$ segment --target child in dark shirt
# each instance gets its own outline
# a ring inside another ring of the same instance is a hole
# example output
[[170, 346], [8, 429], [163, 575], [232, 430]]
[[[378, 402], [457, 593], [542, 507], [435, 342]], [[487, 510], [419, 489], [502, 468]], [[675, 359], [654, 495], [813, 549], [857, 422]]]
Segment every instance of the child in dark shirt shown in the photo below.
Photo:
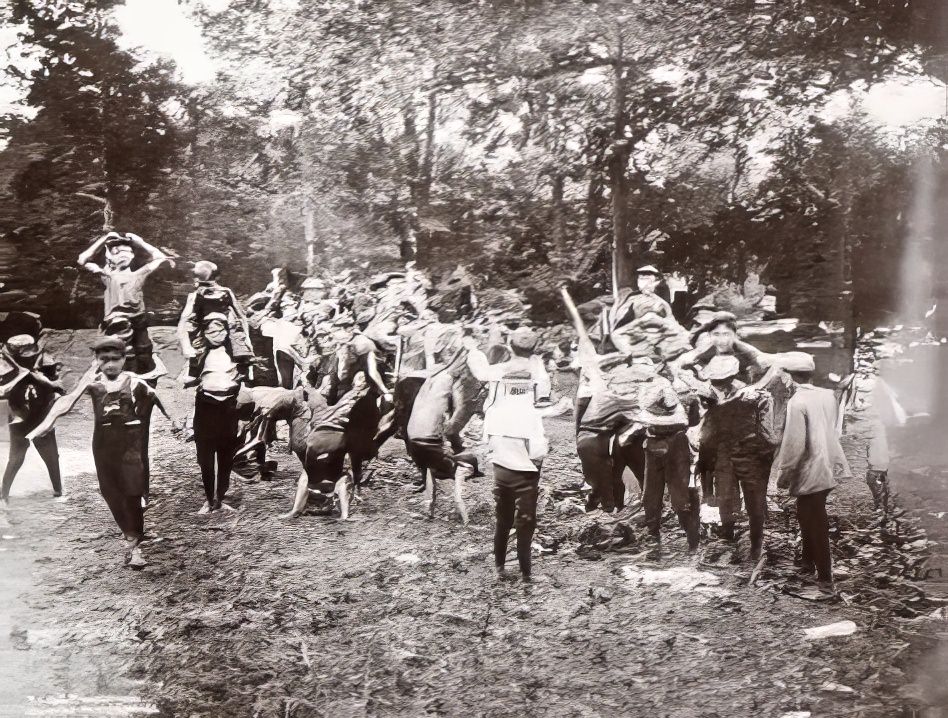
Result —
[[178, 324], [178, 334], [184, 356], [189, 359], [188, 376], [188, 386], [198, 382], [204, 362], [210, 349], [202, 330], [209, 317], [221, 315], [226, 318], [228, 325], [227, 350], [234, 361], [243, 366], [249, 364], [253, 356], [247, 317], [236, 298], [232, 290], [218, 283], [219, 269], [214, 263], [202, 260], [195, 263], [193, 271], [196, 285], [195, 291], [189, 294]]
[[[53, 361], [42, 352], [33, 336], [24, 334], [11, 337], [5, 344], [3, 351], [3, 362], [8, 370], [0, 378], [0, 399], [6, 399], [9, 407], [9, 429], [10, 451], [0, 490], [0, 503], [7, 504], [12, 484], [25, 459], [29, 444], [26, 435], [38, 426], [45, 417], [58, 395], [64, 393], [62, 386], [58, 380], [60, 364]], [[35, 441], [36, 449], [47, 468], [55, 497], [62, 496], [62, 488], [57, 441], [53, 431]]]

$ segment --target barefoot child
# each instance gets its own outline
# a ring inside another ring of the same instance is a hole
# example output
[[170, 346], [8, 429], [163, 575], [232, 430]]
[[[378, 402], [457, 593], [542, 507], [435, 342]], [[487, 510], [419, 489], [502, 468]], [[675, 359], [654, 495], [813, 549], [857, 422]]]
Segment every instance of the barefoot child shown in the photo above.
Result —
[[146, 565], [140, 546], [144, 533], [143, 496], [146, 490], [144, 471], [142, 414], [146, 407], [155, 406], [171, 420], [154, 391], [144, 382], [123, 370], [126, 356], [126, 345], [117, 337], [99, 337], [93, 346], [96, 362], [70, 393], [58, 399], [51, 407], [46, 417], [26, 438], [33, 442], [50, 432], [58, 418], [71, 411], [82, 394], [87, 393], [92, 400], [95, 422], [92, 440], [92, 451], [101, 493], [124, 536], [129, 553], [127, 564], [136, 569]]
[[221, 313], [210, 313], [204, 319], [202, 336], [208, 347], [200, 369], [193, 419], [194, 440], [204, 488], [206, 501], [198, 513], [203, 515], [215, 510], [234, 510], [223, 502], [229, 487], [235, 452], [239, 447], [239, 412], [237, 399], [243, 378], [239, 367], [227, 349], [229, 326], [228, 317]]

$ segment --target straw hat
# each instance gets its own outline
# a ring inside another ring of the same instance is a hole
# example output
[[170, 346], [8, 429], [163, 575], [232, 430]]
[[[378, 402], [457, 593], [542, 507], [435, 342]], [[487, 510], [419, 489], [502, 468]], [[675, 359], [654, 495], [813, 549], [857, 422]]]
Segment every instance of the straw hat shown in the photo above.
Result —
[[681, 403], [677, 394], [671, 386], [665, 385], [656, 388], [646, 394], [642, 403], [643, 408], [639, 411], [639, 421], [644, 424], [655, 427], [680, 426], [686, 426], [688, 422], [687, 415]]

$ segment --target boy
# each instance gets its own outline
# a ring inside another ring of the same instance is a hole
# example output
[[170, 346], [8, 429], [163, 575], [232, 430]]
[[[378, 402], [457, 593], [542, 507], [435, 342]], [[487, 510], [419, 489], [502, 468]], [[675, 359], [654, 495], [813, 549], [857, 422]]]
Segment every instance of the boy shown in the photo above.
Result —
[[[132, 338], [130, 344], [136, 365], [134, 371], [139, 374], [147, 372], [153, 368], [151, 362], [153, 347], [148, 333], [147, 318], [144, 300], [144, 284], [150, 274], [166, 263], [173, 268], [174, 262], [160, 250], [146, 242], [137, 235], [128, 232], [124, 236], [114, 232], [110, 232], [97, 240], [78, 257], [78, 263], [88, 270], [100, 276], [104, 285], [104, 317], [109, 317], [115, 312], [127, 314], [132, 325]], [[143, 250], [150, 257], [146, 264], [135, 270], [130, 269], [134, 260], [136, 248]], [[105, 267], [93, 261], [104, 248]]]
[[92, 400], [95, 419], [92, 442], [92, 450], [101, 493], [124, 536], [129, 552], [127, 562], [133, 569], [147, 566], [140, 547], [144, 534], [143, 496], [146, 490], [144, 473], [142, 424], [140, 415], [155, 405], [170, 420], [169, 416], [153, 390], [144, 382], [125, 371], [126, 346], [119, 338], [99, 337], [93, 345], [96, 362], [70, 393], [56, 400], [43, 421], [25, 437], [33, 442], [50, 432], [59, 417], [71, 411], [82, 394], [87, 393]]
[[193, 420], [194, 440], [205, 493], [206, 501], [198, 512], [201, 515], [218, 510], [233, 511], [231, 507], [224, 503], [235, 453], [239, 446], [239, 412], [237, 399], [242, 379], [239, 368], [227, 350], [229, 327], [228, 317], [220, 313], [210, 313], [204, 317], [203, 335], [207, 348], [200, 370]]
[[[0, 493], [0, 505], [7, 505], [12, 484], [25, 459], [29, 444], [26, 436], [40, 424], [59, 395], [65, 393], [58, 379], [60, 364], [49, 360], [40, 350], [33, 336], [22, 334], [7, 339], [2, 356], [9, 369], [0, 379], [4, 383], [0, 387], [0, 399], [8, 400], [10, 449], [7, 465], [4, 471]], [[62, 487], [57, 443], [55, 433], [51, 431], [35, 441], [35, 447], [47, 468], [55, 497], [62, 497]]]
[[429, 516], [434, 515], [437, 480], [451, 479], [455, 481], [454, 497], [462, 523], [467, 526], [469, 516], [463, 499], [463, 481], [477, 474], [477, 460], [473, 455], [453, 452], [447, 430], [448, 421], [458, 409], [453, 404], [455, 376], [464, 366], [464, 360], [459, 354], [450, 365], [439, 368], [424, 381], [415, 398], [406, 428], [408, 453], [421, 472], [423, 481], [429, 492]]
[[291, 448], [303, 464], [292, 509], [280, 518], [292, 518], [301, 514], [307, 504], [310, 495], [314, 494], [323, 499], [338, 497], [340, 506], [340, 520], [349, 520], [349, 491], [347, 487], [348, 474], [345, 470], [345, 455], [349, 453], [347, 429], [353, 409], [369, 390], [364, 374], [358, 371], [351, 381], [351, 389], [330, 406], [321, 392], [313, 391], [307, 393], [306, 419], [298, 412], [297, 417], [291, 424], [290, 440]]
[[467, 362], [471, 372], [478, 381], [491, 383], [490, 396], [485, 405], [484, 434], [488, 441], [495, 482], [496, 525], [494, 539], [494, 558], [497, 574], [503, 576], [510, 530], [516, 525], [518, 561], [523, 582], [531, 581], [531, 562], [532, 540], [536, 525], [536, 507], [539, 488], [540, 468], [548, 446], [542, 421], [543, 414], [536, 406], [537, 401], [549, 397], [550, 380], [541, 358], [535, 354], [538, 339], [531, 329], [523, 327], [512, 332], [509, 338], [509, 348], [512, 356], [506, 361], [491, 366], [486, 355], [477, 348], [476, 340], [472, 337], [465, 338], [464, 343], [469, 352]]
[[826, 499], [831, 490], [837, 486], [836, 477], [851, 477], [850, 469], [837, 435], [837, 423], [838, 405], [834, 394], [831, 390], [814, 387], [810, 381], [815, 367], [811, 365], [809, 371], [791, 372], [797, 390], [790, 399], [787, 408], [787, 421], [779, 451], [774, 463], [774, 470], [779, 488], [785, 489], [796, 498], [798, 518], [802, 542], [802, 566], [805, 573], [817, 572], [817, 587], [827, 593], [834, 593]]
[[184, 356], [189, 359], [189, 384], [196, 384], [208, 351], [208, 346], [201, 332], [206, 317], [212, 313], [225, 315], [229, 323], [229, 335], [227, 346], [231, 356], [236, 362], [242, 364], [249, 363], [253, 356], [247, 317], [232, 291], [218, 283], [219, 270], [216, 264], [203, 260], [195, 263], [193, 271], [196, 285], [196, 290], [188, 295], [178, 325], [178, 335]]
[[759, 559], [762, 550], [767, 508], [766, 496], [771, 466], [778, 441], [774, 424], [773, 401], [767, 392], [746, 392], [744, 383], [736, 378], [741, 369], [740, 361], [735, 355], [719, 354], [710, 359], [704, 370], [704, 378], [710, 382], [714, 393], [713, 403], [704, 418], [700, 432], [698, 469], [706, 479], [713, 477], [714, 490], [721, 516], [721, 535], [728, 540], [734, 539], [734, 525], [739, 514], [742, 492], [750, 526], [751, 560]]
[[692, 505], [689, 484], [691, 472], [691, 454], [687, 432], [689, 422], [687, 414], [671, 384], [666, 381], [654, 386], [642, 400], [642, 409], [637, 416], [637, 421], [646, 427], [644, 447], [645, 455], [643, 502], [645, 527], [649, 534], [654, 540], [659, 540], [665, 490], [667, 486], [671, 504], [687, 537], [689, 550], [694, 551], [698, 546], [700, 526], [700, 507]]

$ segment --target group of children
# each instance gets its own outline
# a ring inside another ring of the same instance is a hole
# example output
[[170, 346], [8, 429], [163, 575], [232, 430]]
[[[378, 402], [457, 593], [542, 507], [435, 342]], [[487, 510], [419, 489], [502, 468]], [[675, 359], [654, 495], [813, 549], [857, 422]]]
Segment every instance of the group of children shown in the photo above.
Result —
[[[346, 519], [351, 495], [364, 484], [364, 467], [389, 437], [400, 437], [417, 468], [432, 514], [439, 480], [453, 479], [457, 510], [466, 524], [463, 482], [480, 473], [478, 460], [464, 445], [461, 433], [474, 413], [482, 413], [496, 502], [495, 565], [504, 573], [509, 537], [514, 530], [520, 575], [529, 581], [541, 469], [548, 448], [542, 419], [569, 407], [551, 400], [551, 382], [535, 331], [526, 326], [504, 331], [495, 326], [487, 336], [457, 323], [442, 323], [426, 304], [425, 278], [411, 269], [357, 294], [346, 281], [309, 280], [291, 291], [286, 273], [275, 269], [273, 282], [244, 309], [231, 290], [219, 284], [216, 264], [203, 260], [194, 264], [195, 290], [187, 297], [177, 332], [187, 364], [181, 380], [196, 391], [191, 425], [206, 499], [198, 513], [232, 510], [225, 501], [235, 458], [250, 454], [266, 479], [273, 464], [264, 458], [277, 421], [285, 421], [302, 468], [289, 518], [300, 514], [312, 498], [331, 508], [335, 499]], [[638, 271], [637, 292], [625, 291], [602, 309], [590, 332], [578, 322], [580, 383], [575, 403], [577, 449], [590, 490], [586, 511], [618, 512], [626, 502], [625, 469], [630, 469], [641, 486], [645, 533], [658, 541], [666, 491], [692, 550], [699, 545], [701, 496], [720, 510], [722, 539], [733, 540], [742, 497], [750, 521], [750, 556], [761, 556], [770, 482], [798, 497], [804, 569], [816, 569], [822, 586], [831, 591], [832, 576], [825, 501], [838, 476], [848, 472], [836, 434], [836, 404], [832, 392], [812, 386], [813, 361], [806, 354], [767, 355], [738, 339], [736, 317], [718, 312], [691, 334], [678, 324], [669, 304], [655, 293], [662, 275], [650, 265]], [[95, 242], [78, 260], [105, 285], [105, 314], [91, 367], [67, 395], [58, 379], [59, 366], [40, 351], [36, 336], [14, 335], [5, 342], [0, 394], [10, 405], [10, 457], [3, 480], [3, 501], [31, 440], [48, 466], [55, 495], [62, 494], [54, 425], [86, 393], [91, 399], [95, 417], [92, 448], [100, 490], [126, 540], [129, 566], [141, 567], [144, 512], [149, 500], [148, 434], [154, 406], [168, 416], [153, 387], [164, 366], [152, 350], [143, 298], [145, 278], [172, 259], [134, 234], [112, 233]], [[264, 358], [255, 355], [251, 335], [271, 344], [278, 386], [258, 386], [254, 376]], [[136, 251], [145, 255], [143, 266], [132, 270]]]

